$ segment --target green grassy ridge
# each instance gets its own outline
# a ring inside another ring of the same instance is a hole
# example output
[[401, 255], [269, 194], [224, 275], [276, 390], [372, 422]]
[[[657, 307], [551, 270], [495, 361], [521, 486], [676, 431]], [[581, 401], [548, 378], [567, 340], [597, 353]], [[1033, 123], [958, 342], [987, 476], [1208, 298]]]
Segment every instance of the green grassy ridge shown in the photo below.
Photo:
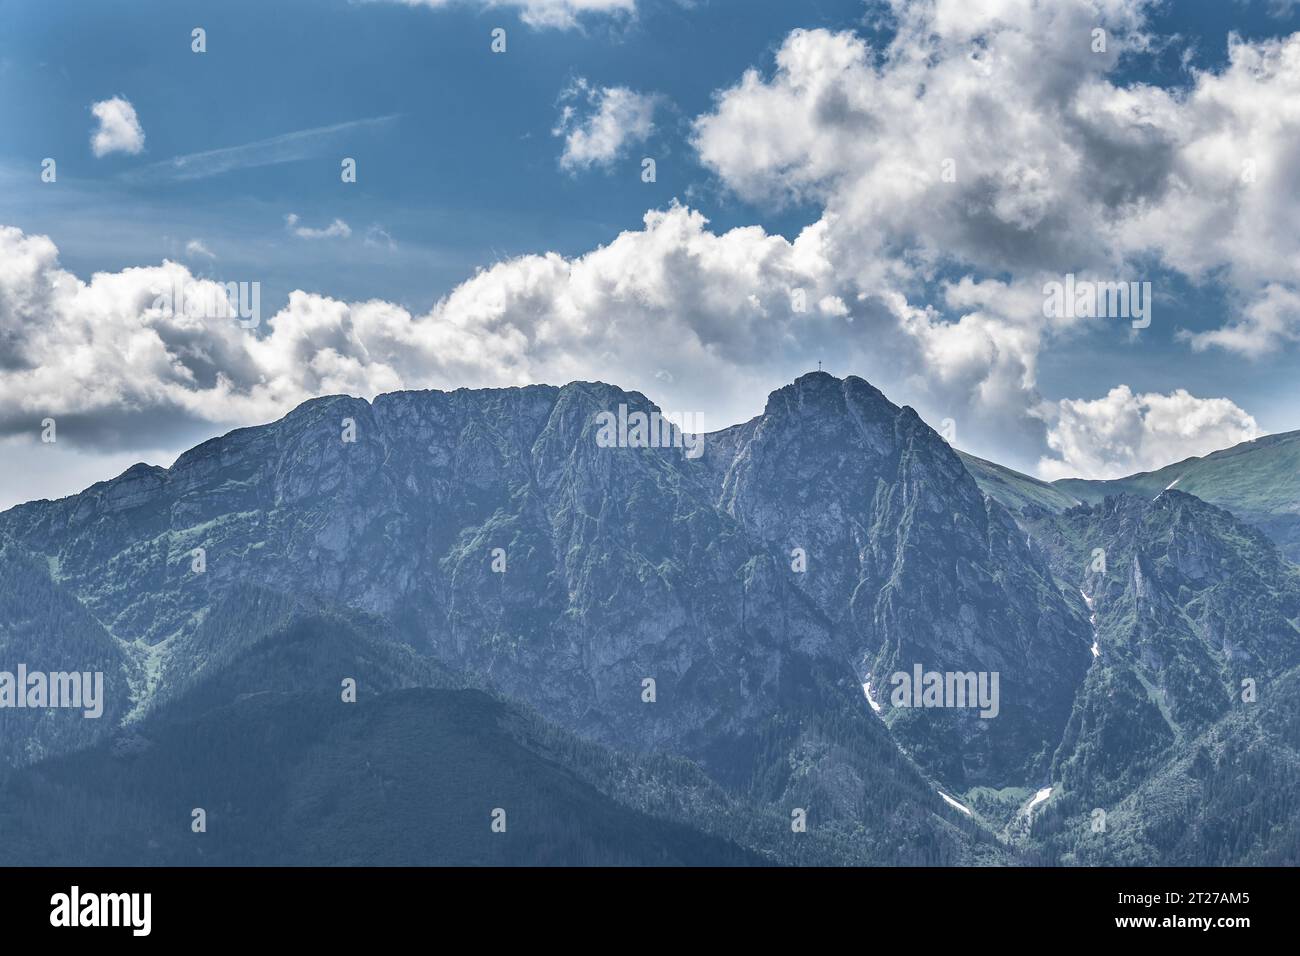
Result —
[[[1278, 505], [1283, 491], [1300, 486], [1300, 430], [1266, 436], [1200, 457], [1192, 457], [1157, 469], [1110, 480], [1060, 479], [1050, 484], [1091, 504], [1110, 494], [1123, 493], [1154, 495], [1176, 481], [1178, 489], [1216, 504], [1216, 498], [1225, 499], [1230, 497], [1257, 510]], [[1289, 502], [1290, 510], [1300, 514], [1300, 498], [1292, 496]]]
[[1292, 562], [1300, 562], [1300, 430], [1267, 436], [1201, 457], [1192, 457], [1156, 470], [1113, 479], [1069, 478], [1046, 482], [963, 452], [957, 452], [982, 491], [1016, 514], [1031, 506], [1057, 515], [1080, 503], [1097, 504], [1112, 495], [1128, 495], [1151, 499], [1170, 487], [1232, 512], [1235, 516], [1265, 532]]
[[1300, 430], [1268, 436], [1199, 458], [1191, 458], [1156, 470], [1107, 481], [1065, 479], [1053, 482], [1052, 486], [1089, 503], [1096, 503], [1109, 495], [1120, 494], [1153, 497], [1170, 486], [1224, 509], [1267, 533], [1292, 562], [1300, 561]]
[[958, 451], [958, 455], [982, 491], [1015, 513], [1030, 504], [1057, 514], [1082, 502], [1080, 498], [1053, 484], [1033, 478], [1001, 465]]

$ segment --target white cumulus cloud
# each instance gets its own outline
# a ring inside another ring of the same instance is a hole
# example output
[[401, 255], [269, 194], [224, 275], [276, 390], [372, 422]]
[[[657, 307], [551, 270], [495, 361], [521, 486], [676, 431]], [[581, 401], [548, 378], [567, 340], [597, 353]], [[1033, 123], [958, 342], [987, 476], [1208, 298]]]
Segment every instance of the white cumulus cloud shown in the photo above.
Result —
[[1119, 385], [1097, 400], [1066, 399], [1045, 413], [1051, 418], [1047, 441], [1055, 456], [1041, 459], [1039, 473], [1046, 479], [1067, 477], [1116, 478], [1143, 471], [1154, 470], [1171, 463], [1255, 439], [1263, 433], [1253, 417], [1226, 398], [1197, 398], [1181, 388], [1170, 394], [1150, 393], [1136, 394], [1126, 385]]
[[[1046, 475], [1127, 473], [1254, 437], [1255, 421], [1229, 399], [1113, 390], [1103, 399], [1046, 402], [1038, 389], [1039, 356], [1046, 346], [1108, 320], [1043, 318], [1042, 284], [1070, 272], [1099, 280], [1142, 280], [1155, 264], [1195, 282], [1223, 282], [1236, 310], [1218, 331], [1185, 335], [1192, 346], [1255, 354], [1296, 339], [1300, 259], [1300, 196], [1290, 183], [1300, 131], [1300, 37], [1230, 40], [1226, 66], [1188, 73], [1185, 89], [1169, 90], [1117, 79], [1118, 63], [1150, 46], [1142, 0], [998, 0], [977, 4], [954, 0], [894, 4], [897, 33], [881, 48], [850, 32], [795, 30], [779, 47], [772, 70], [747, 70], [692, 127], [700, 158], [724, 186], [761, 207], [812, 203], [820, 212], [793, 240], [755, 226], [714, 233], [701, 213], [675, 205], [583, 255], [530, 254], [483, 268], [422, 315], [386, 301], [350, 302], [299, 290], [256, 331], [156, 308], [150, 287], [193, 277], [172, 262], [80, 278], [63, 269], [48, 238], [0, 232], [0, 432], [26, 429], [35, 415], [78, 411], [102, 423], [145, 414], [240, 424], [271, 419], [307, 397], [337, 390], [367, 396], [393, 388], [507, 385], [597, 377], [643, 391], [667, 407], [702, 411], [712, 428], [759, 412], [764, 393], [825, 360], [830, 371], [861, 374], [932, 422], [955, 418], [963, 448], [1010, 450]], [[654, 104], [632, 90], [575, 84], [557, 129], [570, 170], [606, 164], [653, 131]], [[347, 237], [352, 231], [342, 219], [313, 229], [290, 214], [286, 227], [301, 238]], [[532, 12], [626, 9], [631, 3], [538, 3]], [[1105, 51], [1096, 51], [1096, 29], [1105, 30]]]
[[728, 189], [756, 205], [819, 204], [838, 273], [871, 295], [905, 294], [910, 299], [937, 275], [961, 275], [976, 295], [993, 292], [990, 279], [1004, 283], [1020, 304], [1010, 311], [966, 298], [964, 312], [909, 316], [906, 323], [949, 369], [961, 356], [988, 361], [981, 392], [1000, 395], [1020, 389], [1025, 408], [1034, 404], [1036, 352], [1058, 328], [1043, 326], [1040, 288], [1070, 271], [1097, 281], [1148, 281], [1155, 269], [1172, 270], [1194, 283], [1223, 283], [1234, 311], [1220, 331], [1182, 336], [1198, 348], [1221, 348], [1252, 356], [1300, 337], [1300, 229], [1300, 192], [1293, 187], [1300, 130], [1300, 35], [1252, 40], [1227, 36], [1228, 63], [1214, 70], [1188, 70], [1185, 89], [1167, 89], [1115, 78], [1123, 56], [1140, 56], [1156, 42], [1146, 31], [1146, 0], [998, 0], [978, 4], [955, 0], [891, 3], [899, 30], [887, 44], [877, 47], [853, 32], [794, 30], [779, 48], [771, 72], [750, 69], [694, 122], [694, 142], [702, 160]]
[[568, 170], [584, 169], [593, 166], [608, 166], [629, 147], [645, 141], [654, 131], [653, 119], [658, 100], [656, 95], [636, 92], [624, 87], [593, 87], [584, 78], [578, 78], [561, 95], [561, 115], [552, 135], [564, 138], [564, 148], [560, 158], [561, 167]]
[[1220, 328], [1198, 333], [1183, 333], [1180, 337], [1190, 342], [1196, 351], [1218, 348], [1257, 358], [1288, 344], [1300, 341], [1300, 291], [1279, 283], [1271, 283], [1231, 321]]
[[92, 104], [91, 111], [98, 124], [91, 137], [92, 150], [97, 158], [116, 152], [122, 152], [134, 155], [143, 151], [145, 135], [133, 105], [121, 95]]
[[[272, 419], [309, 397], [340, 391], [365, 396], [405, 387], [499, 386], [600, 377], [706, 413], [712, 428], [734, 423], [757, 412], [767, 391], [807, 369], [807, 339], [829, 343], [843, 319], [834, 308], [795, 313], [790, 308], [791, 288], [804, 287], [812, 304], [831, 293], [828, 266], [815, 231], [790, 242], [754, 227], [713, 234], [701, 214], [676, 206], [647, 214], [643, 229], [624, 232], [607, 245], [571, 260], [554, 253], [517, 257], [479, 272], [422, 315], [382, 299], [353, 303], [299, 290], [257, 330], [241, 329], [234, 315], [194, 315], [159, 300], [159, 293], [192, 285], [194, 301], [221, 302], [220, 288], [172, 262], [79, 278], [60, 266], [57, 248], [49, 238], [0, 227], [0, 341], [9, 346], [0, 369], [0, 433], [23, 432], [46, 415], [75, 415], [89, 422], [87, 441], [99, 430], [116, 440], [133, 416], [240, 425]], [[664, 371], [675, 381], [666, 391]]]

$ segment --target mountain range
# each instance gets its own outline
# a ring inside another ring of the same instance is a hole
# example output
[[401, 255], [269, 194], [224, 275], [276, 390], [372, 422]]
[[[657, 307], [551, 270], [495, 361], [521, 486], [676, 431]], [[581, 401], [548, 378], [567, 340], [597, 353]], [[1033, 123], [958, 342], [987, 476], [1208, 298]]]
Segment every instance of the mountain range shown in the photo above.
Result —
[[[140, 465], [67, 499], [25, 503], [0, 515], [0, 670], [103, 672], [105, 713], [0, 708], [0, 863], [644, 864], [659, 865], [1257, 864], [1300, 861], [1300, 508], [1295, 468], [1300, 434], [1279, 435], [1119, 481], [1041, 481], [956, 451], [917, 416], [862, 380], [813, 372], [772, 393], [756, 419], [702, 437], [702, 455], [674, 440], [613, 448], [599, 438], [601, 414], [659, 412], [646, 396], [601, 383], [312, 399], [274, 423], [235, 431], [186, 451], [169, 469]], [[996, 691], [992, 707], [902, 690], [903, 680], [927, 674]]]

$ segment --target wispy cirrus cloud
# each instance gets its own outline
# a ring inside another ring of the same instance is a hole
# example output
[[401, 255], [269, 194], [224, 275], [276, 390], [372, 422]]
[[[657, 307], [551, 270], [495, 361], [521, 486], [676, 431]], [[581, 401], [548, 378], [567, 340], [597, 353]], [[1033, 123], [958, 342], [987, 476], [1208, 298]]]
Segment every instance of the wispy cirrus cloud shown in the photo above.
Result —
[[310, 239], [349, 238], [352, 233], [351, 227], [342, 219], [336, 218], [326, 227], [318, 228], [299, 225], [300, 217], [295, 213], [290, 213], [285, 216], [286, 228], [298, 238]]
[[535, 28], [571, 29], [577, 26], [581, 15], [629, 15], [635, 12], [637, 0], [386, 0], [410, 6], [438, 8], [456, 4], [489, 7], [501, 6], [517, 8], [522, 21]]
[[400, 113], [296, 131], [241, 145], [183, 155], [136, 169], [124, 174], [123, 178], [131, 182], [186, 181], [208, 178], [238, 170], [294, 162], [313, 158], [334, 147], [347, 137], [358, 132], [383, 128], [399, 119]]
[[363, 240], [365, 245], [375, 248], [381, 248], [392, 251], [397, 249], [397, 244], [388, 230], [377, 224], [372, 224], [368, 229]]
[[192, 239], [185, 245], [185, 252], [187, 257], [191, 259], [205, 258], [215, 260], [217, 257], [207, 246], [201, 239]]

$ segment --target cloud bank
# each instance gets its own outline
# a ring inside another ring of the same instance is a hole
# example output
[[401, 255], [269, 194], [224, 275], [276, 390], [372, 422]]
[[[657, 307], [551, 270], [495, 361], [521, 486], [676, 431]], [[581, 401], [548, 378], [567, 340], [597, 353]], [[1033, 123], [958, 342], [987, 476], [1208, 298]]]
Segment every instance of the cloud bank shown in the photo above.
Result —
[[[1043, 316], [1043, 286], [1068, 272], [1101, 280], [1143, 280], [1156, 268], [1223, 285], [1233, 311], [1221, 329], [1184, 335], [1188, 347], [1257, 355], [1300, 337], [1300, 193], [1291, 181], [1300, 135], [1300, 35], [1255, 41], [1229, 38], [1229, 61], [1218, 71], [1190, 71], [1184, 89], [1116, 82], [1120, 62], [1151, 47], [1142, 0], [1005, 0], [984, 4], [930, 0], [893, 6], [898, 33], [881, 49], [852, 33], [797, 29], [780, 44], [771, 71], [748, 70], [693, 123], [693, 145], [721, 188], [763, 208], [812, 203], [819, 212], [792, 240], [755, 226], [714, 233], [702, 213], [679, 205], [646, 213], [644, 224], [581, 256], [527, 255], [483, 268], [423, 315], [382, 300], [348, 302], [300, 290], [255, 332], [221, 316], [201, 319], [155, 307], [152, 288], [194, 280], [175, 262], [78, 279], [62, 268], [51, 240], [3, 229], [0, 243], [0, 433], [26, 431], [44, 414], [78, 414], [105, 429], [125, 416], [168, 415], [199, 422], [239, 424], [270, 419], [307, 397], [338, 390], [366, 396], [396, 388], [507, 385], [598, 377], [644, 391], [668, 407], [700, 411], [712, 429], [761, 411], [761, 396], [824, 359], [833, 372], [862, 374], [933, 422], [954, 418], [960, 447], [1009, 447], [1047, 476], [1124, 474], [1256, 436], [1255, 420], [1226, 398], [1135, 393], [1120, 382], [1106, 394], [1045, 401], [1037, 370], [1042, 349], [1087, 334], [1132, 334], [1110, 320]], [[605, 163], [653, 118], [588, 87], [590, 112], [561, 121], [566, 153], [574, 167]]]
[[1254, 439], [1263, 434], [1253, 418], [1226, 398], [1198, 399], [1181, 388], [1169, 395], [1153, 393], [1135, 395], [1127, 386], [1117, 386], [1104, 397], [1096, 400], [1063, 400], [1056, 406], [1047, 441], [1058, 457], [1042, 459], [1039, 470], [1043, 477], [1051, 479], [1084, 475], [1097, 478], [1120, 478], [1138, 471], [1155, 470], [1166, 465]]

